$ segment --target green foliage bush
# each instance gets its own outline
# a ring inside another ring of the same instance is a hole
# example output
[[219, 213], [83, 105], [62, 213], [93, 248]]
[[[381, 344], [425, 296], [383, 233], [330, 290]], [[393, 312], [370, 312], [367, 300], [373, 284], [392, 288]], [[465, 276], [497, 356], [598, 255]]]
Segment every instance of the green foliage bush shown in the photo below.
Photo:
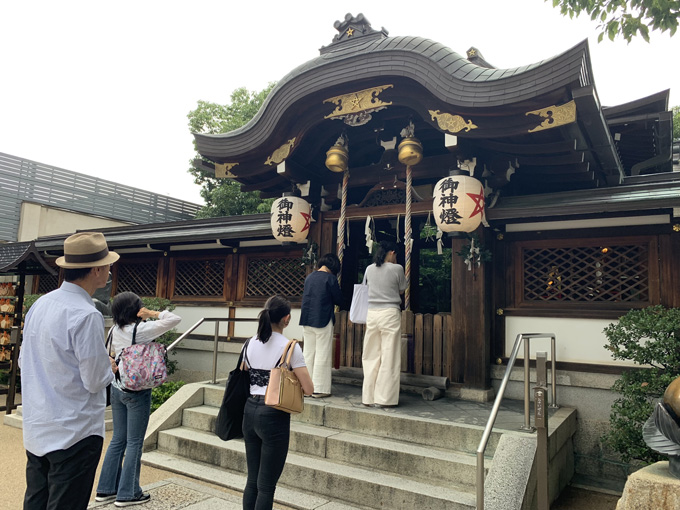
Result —
[[625, 462], [636, 460], [645, 463], [652, 463], [666, 458], [647, 447], [642, 436], [642, 427], [653, 411], [654, 406], [662, 396], [667, 386], [680, 375], [680, 309], [658, 305], [639, 310], [631, 310], [617, 322], [606, 327], [604, 331], [608, 341], [605, 347], [611, 350], [614, 359], [632, 361], [641, 366], [626, 371], [615, 383], [612, 389], [621, 395], [613, 404], [610, 419], [610, 431], [602, 437], [603, 442], [621, 455], [621, 459]]
[[152, 413], [157, 409], [184, 385], [185, 381], [168, 381], [155, 388], [152, 390], [151, 413]]

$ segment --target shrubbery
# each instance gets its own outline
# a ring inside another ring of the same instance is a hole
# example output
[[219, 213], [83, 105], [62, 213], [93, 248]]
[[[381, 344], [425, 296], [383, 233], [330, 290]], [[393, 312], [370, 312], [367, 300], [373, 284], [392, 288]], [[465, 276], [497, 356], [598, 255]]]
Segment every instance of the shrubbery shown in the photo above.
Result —
[[606, 345], [615, 359], [633, 361], [641, 367], [628, 370], [617, 380], [612, 389], [622, 395], [614, 401], [610, 418], [610, 431], [602, 437], [604, 443], [619, 453], [624, 462], [635, 460], [650, 463], [666, 458], [647, 447], [642, 436], [642, 426], [652, 413], [655, 405], [663, 395], [667, 386], [680, 375], [680, 309], [657, 305], [640, 310], [632, 310], [619, 319], [618, 323], [610, 324], [604, 331], [608, 341]]
[[168, 381], [152, 390], [151, 413], [152, 413], [156, 410], [186, 383], [183, 381]]

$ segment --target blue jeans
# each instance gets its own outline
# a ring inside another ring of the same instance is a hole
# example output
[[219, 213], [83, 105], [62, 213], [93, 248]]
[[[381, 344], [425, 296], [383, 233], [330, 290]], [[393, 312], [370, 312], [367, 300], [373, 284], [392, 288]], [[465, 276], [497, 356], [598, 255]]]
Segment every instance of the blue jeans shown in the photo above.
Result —
[[243, 498], [243, 510], [272, 510], [274, 494], [278, 480], [283, 470], [288, 452], [290, 432], [290, 415], [286, 412], [275, 409], [265, 405], [263, 397], [258, 399], [251, 397], [246, 401], [243, 424], [243, 428], [247, 465], [247, 481]]
[[141, 496], [142, 492], [139, 482], [143, 444], [145, 434], [149, 419], [151, 400], [151, 389], [134, 392], [124, 392], [112, 385], [111, 392], [111, 403], [113, 418], [113, 436], [106, 453], [101, 471], [97, 489], [97, 493], [109, 495], [116, 494], [118, 501], [125, 501], [137, 499]]

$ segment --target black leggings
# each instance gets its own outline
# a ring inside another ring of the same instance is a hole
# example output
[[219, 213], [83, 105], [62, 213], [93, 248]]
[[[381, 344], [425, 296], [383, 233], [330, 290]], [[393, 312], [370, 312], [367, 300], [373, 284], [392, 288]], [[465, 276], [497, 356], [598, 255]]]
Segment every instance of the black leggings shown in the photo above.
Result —
[[243, 510], [271, 510], [273, 506], [274, 494], [278, 480], [283, 470], [288, 452], [290, 433], [290, 414], [265, 405], [263, 397], [249, 397], [246, 403], [243, 424], [243, 429], [248, 470], [246, 487], [244, 491], [243, 504]]

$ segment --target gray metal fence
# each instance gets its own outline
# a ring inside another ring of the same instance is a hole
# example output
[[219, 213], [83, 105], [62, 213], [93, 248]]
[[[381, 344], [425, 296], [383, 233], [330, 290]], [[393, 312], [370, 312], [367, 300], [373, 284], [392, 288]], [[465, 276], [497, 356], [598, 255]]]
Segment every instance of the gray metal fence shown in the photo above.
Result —
[[200, 205], [67, 170], [6, 154], [0, 152], [0, 241], [17, 241], [22, 200], [59, 208], [139, 224], [168, 222], [182, 220], [193, 219]]

